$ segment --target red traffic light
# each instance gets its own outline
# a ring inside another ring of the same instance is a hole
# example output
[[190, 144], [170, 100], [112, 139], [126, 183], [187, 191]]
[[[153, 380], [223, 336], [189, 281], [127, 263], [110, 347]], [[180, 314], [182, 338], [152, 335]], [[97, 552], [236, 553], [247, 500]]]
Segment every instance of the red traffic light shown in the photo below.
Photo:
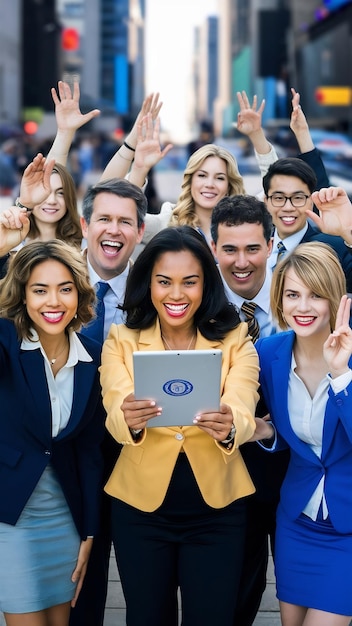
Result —
[[24, 122], [24, 129], [25, 133], [29, 135], [35, 135], [38, 129], [38, 125], [37, 122], [31, 120]]
[[73, 28], [65, 28], [62, 32], [62, 49], [69, 51], [74, 51], [78, 49], [80, 44], [80, 38], [79, 34], [77, 30]]

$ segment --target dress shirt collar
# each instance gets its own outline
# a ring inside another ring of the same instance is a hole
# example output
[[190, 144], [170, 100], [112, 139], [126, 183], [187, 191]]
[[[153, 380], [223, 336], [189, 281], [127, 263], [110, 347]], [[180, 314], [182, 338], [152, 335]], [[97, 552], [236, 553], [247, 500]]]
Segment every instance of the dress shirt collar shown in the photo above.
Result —
[[245, 301], [249, 302], [249, 301], [253, 302], [269, 316], [270, 310], [270, 293], [271, 277], [269, 273], [270, 272], [266, 272], [265, 279], [263, 284], [260, 290], [254, 298], [250, 299], [244, 298], [231, 290], [225, 280], [219, 267], [219, 271], [225, 288], [225, 292], [228, 300], [233, 304], [240, 310], [242, 305]]
[[282, 240], [279, 236], [275, 227], [273, 242], [273, 247], [272, 252], [268, 260], [268, 267], [272, 270], [275, 266], [277, 262], [278, 247], [277, 246], [280, 241], [282, 241], [288, 253], [292, 252], [299, 244], [307, 231], [308, 227], [308, 222], [306, 222], [304, 228], [297, 232], [287, 237]]
[[123, 294], [125, 290], [126, 282], [130, 269], [132, 263], [130, 260], [125, 269], [124, 269], [122, 273], [106, 281], [99, 276], [95, 271], [90, 263], [87, 254], [87, 264], [91, 286], [95, 286], [99, 281], [107, 282], [112, 290], [115, 294], [119, 300], [121, 296], [121, 292]]
[[[76, 365], [80, 361], [87, 362], [91, 362], [92, 358], [83, 345], [74, 331], [70, 331], [69, 336], [70, 346], [68, 359], [66, 365], [67, 367]], [[33, 340], [30, 340], [24, 337], [21, 344], [21, 350], [35, 350], [40, 349], [42, 353], [44, 358], [48, 361], [48, 359], [43, 349], [38, 336], [37, 332], [33, 329], [31, 329], [31, 332]]]

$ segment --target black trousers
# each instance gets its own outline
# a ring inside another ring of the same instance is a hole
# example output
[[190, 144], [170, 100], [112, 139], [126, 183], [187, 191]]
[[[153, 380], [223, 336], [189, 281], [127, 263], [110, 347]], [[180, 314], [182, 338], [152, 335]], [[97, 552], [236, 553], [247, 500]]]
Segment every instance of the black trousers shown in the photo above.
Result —
[[[76, 604], [75, 608], [71, 609], [69, 626], [103, 626], [108, 584], [109, 561], [112, 542], [111, 515], [111, 497], [103, 492], [100, 513], [100, 527], [94, 538], [93, 544], [83, 585]], [[104, 460], [104, 472], [102, 490], [112, 470], [121, 450], [121, 445], [116, 442], [106, 430], [102, 449]]]
[[252, 626], [257, 614], [266, 585], [266, 579], [269, 551], [268, 547], [269, 539], [273, 552], [275, 535], [277, 502], [260, 502], [253, 496], [247, 500], [247, 522], [243, 566], [235, 615], [233, 626]]
[[177, 589], [181, 590], [182, 626], [232, 626], [242, 565], [245, 524], [245, 502], [241, 500], [221, 509], [210, 508], [202, 498], [185, 454], [181, 452], [167, 494], [162, 506], [153, 513], [145, 513], [114, 498], [112, 505], [112, 517], [113, 539], [121, 582], [126, 601], [126, 625], [131, 626], [176, 626], [178, 622]]
[[266, 578], [268, 559], [268, 545], [270, 540], [273, 557], [276, 525], [276, 511], [280, 495], [280, 488], [286, 472], [289, 460], [289, 450], [283, 450], [272, 454], [263, 450], [255, 443], [249, 443], [241, 446], [241, 452], [250, 474], [256, 488], [256, 493], [247, 499], [247, 519], [243, 569], [240, 583], [237, 606], [233, 626], [252, 626], [259, 608], [266, 585]]

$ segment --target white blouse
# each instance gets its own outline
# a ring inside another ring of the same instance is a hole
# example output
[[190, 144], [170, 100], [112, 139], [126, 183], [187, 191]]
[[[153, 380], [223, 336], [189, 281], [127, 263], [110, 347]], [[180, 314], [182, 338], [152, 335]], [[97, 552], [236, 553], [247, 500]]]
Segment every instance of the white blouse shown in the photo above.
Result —
[[92, 358], [82, 344], [76, 333], [71, 331], [69, 335], [70, 345], [68, 359], [66, 363], [57, 373], [54, 377], [50, 363], [41, 345], [36, 331], [32, 330], [33, 342], [28, 339], [23, 339], [21, 345], [21, 350], [35, 350], [39, 348], [44, 358], [45, 370], [47, 380], [52, 412], [52, 437], [56, 437], [67, 425], [71, 414], [73, 396], [74, 374], [74, 368], [78, 361], [91, 362]]

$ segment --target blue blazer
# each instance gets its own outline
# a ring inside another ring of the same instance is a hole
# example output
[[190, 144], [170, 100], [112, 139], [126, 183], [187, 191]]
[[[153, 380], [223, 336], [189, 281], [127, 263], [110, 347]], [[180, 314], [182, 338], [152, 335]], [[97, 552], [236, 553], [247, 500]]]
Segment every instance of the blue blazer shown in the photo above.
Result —
[[0, 320], [0, 520], [14, 526], [49, 461], [55, 470], [65, 496], [77, 529], [82, 539], [96, 533], [98, 524], [98, 509], [101, 487], [102, 458], [100, 448], [103, 435], [105, 414], [102, 405], [98, 368], [100, 364], [101, 346], [96, 342], [79, 334], [81, 342], [92, 357], [92, 362], [79, 362], [75, 367], [72, 411], [67, 426], [53, 439], [51, 431], [51, 407], [43, 358], [40, 350], [21, 350], [14, 324], [5, 318]]
[[331, 521], [336, 530], [341, 533], [352, 533], [352, 527], [352, 442], [352, 383], [343, 391], [335, 395], [330, 387], [328, 394], [324, 420], [322, 454], [320, 458], [313, 452], [308, 444], [299, 439], [291, 428], [287, 404], [288, 384], [293, 344], [295, 335], [293, 331], [289, 331], [256, 341], [255, 346], [258, 352], [261, 367], [260, 376], [262, 391], [267, 407], [279, 434], [278, 446], [287, 444], [291, 451], [289, 466], [281, 489], [280, 502], [289, 518], [293, 520], [299, 517], [316, 488], [321, 478], [325, 474], [325, 494]]

